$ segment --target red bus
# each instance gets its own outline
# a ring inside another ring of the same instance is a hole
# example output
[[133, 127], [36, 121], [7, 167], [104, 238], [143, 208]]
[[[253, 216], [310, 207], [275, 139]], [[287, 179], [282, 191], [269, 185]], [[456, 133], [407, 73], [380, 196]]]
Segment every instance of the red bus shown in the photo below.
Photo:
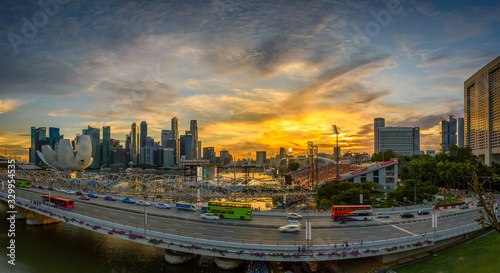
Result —
[[[57, 207], [59, 208], [72, 209], [74, 208], [74, 200], [69, 199], [56, 196], [43, 195], [43, 203], [46, 204], [52, 203], [53, 204]], [[50, 201], [49, 199], [50, 197]]]
[[345, 220], [348, 221], [365, 220], [363, 221], [370, 220], [374, 220], [372, 215], [373, 211], [371, 205], [332, 205], [332, 214], [331, 219], [334, 221], [341, 221]]

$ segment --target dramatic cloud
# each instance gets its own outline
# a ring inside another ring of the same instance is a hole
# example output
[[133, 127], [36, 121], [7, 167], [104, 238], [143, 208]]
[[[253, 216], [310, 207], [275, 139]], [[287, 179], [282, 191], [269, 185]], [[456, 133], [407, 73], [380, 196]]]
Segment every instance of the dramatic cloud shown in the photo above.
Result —
[[6, 99], [4, 100], [0, 100], [0, 114], [17, 111], [16, 110], [23, 104], [25, 104], [24, 103], [18, 100]]
[[[373, 152], [373, 117], [384, 117], [389, 124], [422, 127], [422, 147], [438, 150], [436, 124], [449, 113], [463, 117], [463, 81], [499, 54], [498, 4], [468, 1], [451, 7], [440, 2], [401, 1], [402, 13], [393, 15], [387, 24], [373, 16], [388, 9], [383, 1], [265, 1], [200, 1], [127, 1], [107, 0], [103, 1], [74, 1], [60, 6], [56, 14], [30, 34], [24, 18], [33, 21], [33, 15], [43, 9], [35, 2], [12, 1], [2, 6], [0, 25], [0, 71], [0, 109], [3, 132], [1, 146], [25, 155], [30, 141], [26, 134], [31, 126], [59, 127], [66, 138], [71, 138], [89, 125], [99, 128], [105, 125], [112, 126], [112, 138], [124, 140], [132, 122], [147, 120], [152, 137], [158, 140], [161, 130], [170, 128], [170, 118], [179, 117], [181, 133], [189, 127], [189, 120], [197, 119], [203, 145], [229, 149], [232, 154], [247, 157], [263, 149], [273, 154], [281, 147], [291, 147], [297, 155], [305, 151], [308, 140], [330, 154], [333, 143], [331, 123], [341, 127], [340, 141], [343, 150]], [[10, 37], [18, 37], [12, 43]]]

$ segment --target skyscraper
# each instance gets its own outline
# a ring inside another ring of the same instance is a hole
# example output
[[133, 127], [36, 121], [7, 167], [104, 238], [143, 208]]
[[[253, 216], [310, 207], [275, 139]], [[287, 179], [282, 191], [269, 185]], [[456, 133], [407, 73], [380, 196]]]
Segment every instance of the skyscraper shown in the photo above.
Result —
[[140, 164], [154, 165], [152, 164], [154, 164], [153, 160], [154, 154], [153, 155], [154, 149], [154, 139], [150, 137], [146, 137], [145, 147], [140, 147], [140, 158], [141, 156]]
[[131, 150], [131, 134], [126, 134], [125, 149]]
[[464, 127], [465, 145], [471, 147], [472, 151], [480, 160], [489, 165], [493, 162], [500, 163], [500, 56], [481, 69], [464, 82]]
[[439, 126], [440, 140], [439, 138], [440, 152], [449, 151], [449, 146], [453, 144], [457, 145], [457, 134], [456, 136], [457, 128], [457, 121], [452, 115], [448, 115], [448, 119], [444, 119], [440, 121]]
[[201, 141], [198, 141], [197, 150], [198, 156], [197, 154], [197, 159], [201, 159], [202, 157], [202, 148]]
[[215, 157], [215, 152], [214, 147], [204, 147], [203, 150], [203, 159], [206, 160], [213, 160], [211, 159]]
[[[48, 145], [49, 144], [47, 140], [46, 133], [46, 127], [40, 127], [35, 130], [35, 150], [40, 152], [42, 151], [41, 147], [44, 145]], [[35, 164], [39, 164], [41, 160], [38, 155], [39, 154], [35, 152]]]
[[197, 120], [191, 120], [190, 123], [190, 129], [192, 136], [192, 148], [193, 146], [192, 153], [192, 159], [196, 159], [198, 156], [198, 129]]
[[60, 128], [50, 127], [49, 128], [49, 144], [54, 150], [54, 142], [56, 138], [60, 136], [59, 129]]
[[457, 118], [457, 144], [459, 148], [463, 148], [464, 146], [464, 118]]
[[[179, 148], [180, 157], [185, 159], [186, 157], [186, 153], [185, 149], [186, 145], [186, 137], [185, 135], [181, 135], [178, 142], [179, 142], [180, 150]], [[178, 166], [180, 163], [180, 161], [178, 161], [177, 164]]]
[[179, 165], [181, 152], [180, 149], [180, 142], [179, 138], [180, 138], [179, 134], [178, 125], [178, 119], [177, 117], [173, 117], [171, 120], [171, 128], [173, 136], [175, 140], [175, 155], [176, 153], [175, 160], [175, 164], [178, 165]]
[[185, 134], [185, 159], [187, 160], [191, 160], [196, 159], [192, 156], [195, 154], [193, 143], [194, 145], [194, 136], [192, 132], [190, 131], [186, 131]]
[[279, 155], [280, 159], [282, 159], [286, 157], [287, 153], [285, 148], [284, 147], [280, 147], [280, 150]]
[[385, 127], [385, 119], [383, 118], [375, 118], [374, 121], [374, 153], [378, 153], [379, 152], [378, 135], [378, 128], [381, 127]]
[[174, 138], [174, 136], [172, 130], [162, 130], [161, 135], [161, 148], [167, 148], [167, 147], [169, 140], [173, 140]]
[[137, 124], [134, 121], [131, 126], [131, 146], [130, 153], [132, 164], [132, 166], [137, 166], [138, 164], [138, 155], [140, 151], [139, 144], [139, 132]]
[[29, 152], [29, 162], [32, 163], [36, 163], [36, 156], [35, 158], [36, 150], [36, 127], [31, 127], [31, 144]]
[[147, 123], [146, 121], [142, 121], [140, 125], [140, 147], [144, 147], [146, 145], [147, 129]]
[[110, 154], [110, 145], [111, 137], [110, 126], [103, 126], [103, 149], [102, 153], [103, 159], [103, 167], [107, 167], [106, 168], [110, 167], [111, 163]]
[[87, 168], [94, 169], [100, 169], [101, 167], [101, 162], [100, 141], [100, 129], [96, 128], [94, 128], [89, 125], [87, 130], [83, 130], [81, 131], [86, 132], [86, 134], [90, 136], [92, 147], [92, 155], [93, 159], [92, 164]]
[[266, 151], [257, 151], [256, 154], [256, 165], [259, 166], [263, 166], [265, 164], [266, 158]]

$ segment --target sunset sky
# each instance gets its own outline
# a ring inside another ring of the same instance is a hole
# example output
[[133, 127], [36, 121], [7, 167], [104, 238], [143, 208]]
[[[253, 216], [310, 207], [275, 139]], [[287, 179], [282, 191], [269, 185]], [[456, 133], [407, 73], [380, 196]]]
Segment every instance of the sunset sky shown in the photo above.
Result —
[[373, 117], [385, 117], [387, 126], [419, 126], [421, 130], [421, 150], [438, 149], [438, 122], [449, 113], [463, 118], [463, 81], [500, 54], [500, 2], [492, 1], [402, 1], [386, 6], [392, 1], [262, 1], [240, 0], [196, 1], [58, 1], [41, 1], [53, 3], [44, 8], [35, 1], [9, 1], [0, 7], [0, 133], [0, 152], [27, 157], [30, 144], [30, 127], [59, 127], [66, 138], [73, 138], [89, 125], [94, 127], [111, 126], [112, 137], [123, 142], [132, 122], [148, 121], [149, 135], [159, 141], [161, 129], [170, 129], [170, 118], [178, 116], [181, 133], [188, 130], [190, 119], [198, 119], [199, 137], [204, 147], [213, 146], [217, 152], [224, 147], [237, 157], [255, 157], [256, 150], [266, 150], [269, 156], [275, 155], [280, 147], [291, 148], [297, 156], [306, 149], [308, 140], [320, 146], [320, 152], [332, 153], [334, 142], [331, 125], [340, 127], [340, 145], [344, 151], [373, 152]]

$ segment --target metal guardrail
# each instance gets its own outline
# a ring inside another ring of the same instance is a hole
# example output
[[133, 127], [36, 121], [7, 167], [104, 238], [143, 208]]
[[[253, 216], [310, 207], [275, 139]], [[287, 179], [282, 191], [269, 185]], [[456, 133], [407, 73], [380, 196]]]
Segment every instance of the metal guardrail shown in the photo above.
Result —
[[[263, 242], [258, 240], [229, 241], [218, 238], [183, 233], [169, 234], [167, 229], [160, 230], [155, 228], [146, 229], [103, 220], [65, 210], [55, 208], [44, 205], [36, 205], [23, 198], [16, 197], [17, 205], [44, 215], [78, 226], [104, 234], [109, 234], [124, 239], [141, 243], [178, 251], [213, 256], [240, 259], [276, 261], [306, 261], [310, 260], [321, 261], [339, 259], [348, 259], [381, 255], [410, 250], [424, 246], [434, 245], [434, 241], [443, 240], [479, 230], [482, 228], [475, 223], [436, 232], [435, 236], [431, 233], [413, 236], [374, 241], [367, 241], [343, 248], [340, 242], [328, 241], [312, 241], [308, 242], [314, 247], [312, 251], [298, 255], [298, 246], [306, 245], [307, 241], [274, 241]], [[112, 230], [123, 231], [124, 234], [110, 233]], [[6, 193], [0, 193], [2, 199], [7, 199]], [[155, 245], [151, 239], [163, 242]], [[134, 240], [133, 236], [140, 236]], [[144, 235], [144, 239], [139, 238]]]

